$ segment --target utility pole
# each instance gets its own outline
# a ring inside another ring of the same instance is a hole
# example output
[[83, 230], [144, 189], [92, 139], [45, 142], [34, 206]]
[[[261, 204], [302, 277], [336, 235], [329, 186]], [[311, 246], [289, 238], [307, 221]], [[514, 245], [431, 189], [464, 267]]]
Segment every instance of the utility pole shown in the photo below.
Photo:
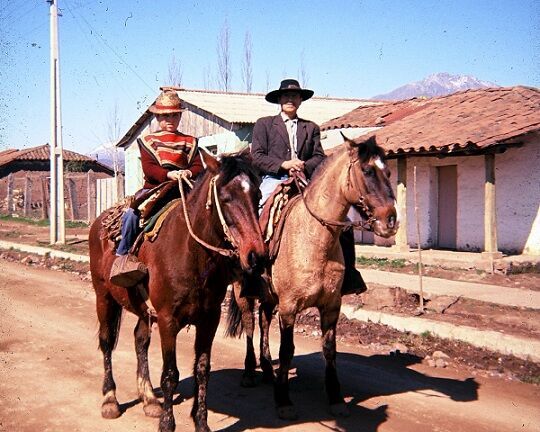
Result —
[[58, 0], [47, 0], [50, 4], [50, 91], [51, 103], [50, 107], [51, 127], [50, 158], [50, 210], [49, 214], [50, 224], [50, 244], [65, 244], [65, 238], [64, 186], [62, 132], [61, 124], [60, 91], [59, 57], [58, 52]]

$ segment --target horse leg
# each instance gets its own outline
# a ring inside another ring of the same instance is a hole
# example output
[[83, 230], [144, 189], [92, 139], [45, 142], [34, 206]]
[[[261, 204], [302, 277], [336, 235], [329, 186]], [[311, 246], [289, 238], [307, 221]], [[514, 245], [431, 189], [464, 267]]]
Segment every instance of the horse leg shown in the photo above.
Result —
[[151, 328], [148, 319], [144, 319], [140, 318], [134, 330], [135, 348], [137, 356], [137, 383], [139, 399], [143, 402], [143, 409], [146, 416], [153, 417], [159, 417], [162, 413], [162, 408], [157, 398], [154, 393], [152, 384], [150, 379], [148, 363], [148, 350], [151, 338], [150, 339]]
[[161, 378], [161, 386], [164, 398], [163, 405], [163, 411], [161, 414], [159, 425], [159, 432], [173, 432], [175, 429], [175, 422], [173, 410], [173, 395], [178, 383], [179, 377], [179, 372], [177, 367], [176, 354], [176, 338], [179, 330], [173, 318], [166, 318], [158, 316], [158, 323], [161, 340], [163, 367]]
[[104, 377], [102, 390], [103, 398], [101, 409], [102, 418], [113, 419], [119, 417], [121, 412], [116, 396], [116, 385], [113, 377], [112, 368], [112, 352], [117, 342], [120, 324], [121, 320], [122, 308], [109, 294], [103, 295], [98, 295], [96, 289], [96, 307], [99, 324], [99, 347], [102, 352], [104, 361]]
[[293, 337], [295, 316], [294, 314], [280, 314], [279, 320], [280, 322], [280, 331], [281, 335], [279, 356], [280, 364], [277, 372], [277, 376], [274, 385], [274, 397], [277, 408], [277, 413], [280, 419], [295, 420], [298, 416], [292, 402], [289, 397], [289, 380], [288, 376], [291, 362], [294, 355], [294, 341]]
[[195, 382], [194, 401], [191, 414], [195, 424], [195, 432], [210, 432], [207, 422], [207, 392], [210, 370], [210, 361], [212, 344], [219, 323], [220, 315], [220, 310], [213, 312], [209, 311], [197, 326], [195, 341], [195, 353], [194, 372]]
[[340, 385], [337, 374], [336, 363], [336, 328], [340, 309], [339, 308], [319, 308], [322, 336], [322, 341], [323, 355], [325, 359], [326, 366], [325, 373], [325, 385], [326, 391], [329, 401], [331, 414], [335, 416], [348, 416], [349, 412], [342, 395]]
[[273, 383], [275, 377], [269, 345], [269, 332], [273, 314], [274, 305], [268, 302], [264, 302], [260, 304], [259, 313], [260, 344], [260, 365], [263, 372], [263, 381], [269, 383]]
[[246, 336], [246, 355], [244, 365], [244, 371], [241, 382], [241, 387], [254, 387], [256, 384], [255, 375], [257, 364], [253, 340], [254, 332], [254, 306], [255, 300], [252, 298], [240, 298], [238, 304], [240, 308], [243, 328]]

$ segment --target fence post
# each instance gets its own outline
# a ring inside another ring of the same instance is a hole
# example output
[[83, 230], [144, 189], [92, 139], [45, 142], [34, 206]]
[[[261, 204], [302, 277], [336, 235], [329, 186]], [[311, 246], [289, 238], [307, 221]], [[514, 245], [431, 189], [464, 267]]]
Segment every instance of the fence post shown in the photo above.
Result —
[[75, 191], [74, 182], [72, 178], [68, 177], [66, 180], [67, 186], [67, 191], [68, 203], [71, 210], [71, 220], [77, 220], [77, 212], [76, 208]]
[[29, 208], [31, 204], [32, 198], [32, 179], [27, 175], [25, 176], [24, 195], [24, 216], [27, 217], [29, 216]]
[[93, 169], [87, 172], [87, 217], [88, 223], [93, 222], [96, 217], [96, 185], [95, 178]]
[[42, 200], [43, 204], [42, 209], [42, 219], [47, 219], [48, 217], [48, 197], [49, 195], [47, 185], [47, 176], [43, 176], [42, 178], [41, 176], [42, 196]]
[[117, 198], [117, 202], [120, 202], [125, 196], [125, 184], [124, 175], [120, 173], [118, 173], [116, 177], [116, 182]]
[[9, 215], [13, 214], [12, 213], [13, 195], [13, 173], [10, 173], [7, 178], [7, 185], [6, 202], [6, 206], [8, 214]]

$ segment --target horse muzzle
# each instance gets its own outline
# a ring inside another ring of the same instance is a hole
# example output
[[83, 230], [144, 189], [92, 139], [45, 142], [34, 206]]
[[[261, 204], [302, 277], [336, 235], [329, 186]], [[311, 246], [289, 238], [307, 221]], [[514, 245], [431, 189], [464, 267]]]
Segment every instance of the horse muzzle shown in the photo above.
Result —
[[243, 271], [248, 274], [254, 274], [258, 275], [262, 274], [266, 266], [267, 262], [267, 256], [265, 252], [260, 252], [253, 248], [251, 248], [244, 254], [240, 253], [240, 263]]
[[379, 215], [375, 215], [375, 220], [372, 225], [373, 232], [377, 235], [386, 238], [388, 238], [396, 234], [399, 227], [399, 223], [395, 209], [396, 208], [386, 211]]

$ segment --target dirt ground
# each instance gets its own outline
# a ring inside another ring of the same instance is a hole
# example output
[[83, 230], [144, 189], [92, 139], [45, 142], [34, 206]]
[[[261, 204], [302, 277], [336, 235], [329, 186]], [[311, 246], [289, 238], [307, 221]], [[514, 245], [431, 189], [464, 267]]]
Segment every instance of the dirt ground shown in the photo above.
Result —
[[[275, 412], [271, 385], [260, 384], [254, 388], [243, 388], [239, 386], [244, 360], [244, 340], [224, 338], [222, 326], [218, 329], [212, 352], [212, 369], [208, 393], [209, 425], [215, 432], [270, 431], [305, 432], [489, 432], [540, 431], [540, 387], [495, 376], [484, 376], [451, 361], [446, 367], [435, 367], [417, 355], [377, 350], [367, 335], [372, 331], [375, 339], [381, 336], [371, 327], [353, 338], [339, 341], [337, 363], [342, 390], [350, 412], [350, 417], [334, 417], [330, 414], [324, 390], [324, 364], [322, 360], [320, 338], [313, 332], [316, 326], [298, 326], [295, 338], [295, 355], [290, 373], [290, 392], [299, 414], [298, 420], [290, 422], [278, 419]], [[130, 313], [124, 316], [118, 345], [113, 355], [113, 367], [122, 414], [117, 420], [102, 419], [100, 413], [103, 366], [101, 354], [97, 348], [95, 302], [91, 284], [80, 274], [0, 259], [0, 432], [129, 432], [157, 430], [158, 419], [145, 417], [137, 395], [135, 374], [136, 360], [133, 345], [133, 329], [136, 321]], [[192, 375], [194, 328], [179, 333], [177, 345], [180, 377], [174, 408], [178, 432], [194, 431], [190, 414], [194, 384]], [[150, 374], [158, 397], [161, 366], [159, 331], [153, 331], [149, 355]], [[270, 340], [272, 353], [277, 357], [279, 336], [273, 324]], [[365, 345], [359, 342], [359, 337], [366, 339]]]
[[[440, 339], [428, 334], [416, 335], [400, 332], [383, 325], [361, 323], [355, 320], [349, 320], [342, 314], [339, 325], [339, 337], [342, 342], [367, 345], [373, 350], [380, 353], [391, 352], [418, 356], [426, 362], [445, 368], [451, 363], [470, 369], [472, 374], [503, 377], [508, 379], [540, 384], [540, 365], [510, 356], [505, 356], [459, 342]], [[485, 329], [495, 330], [518, 336], [540, 337], [540, 312], [531, 309], [506, 307], [462, 298], [457, 300], [441, 314], [432, 310], [428, 301], [425, 318]], [[368, 292], [360, 296], [346, 296], [343, 303], [368, 309], [376, 309], [411, 316], [417, 309], [418, 297], [398, 288], [390, 288], [375, 284], [370, 284]], [[430, 265], [424, 272], [427, 276], [492, 284], [519, 289], [540, 289], [540, 273], [505, 274], [489, 274], [472, 270], [446, 269]], [[48, 246], [49, 228], [12, 220], [0, 219], [0, 239], [26, 244]], [[89, 280], [88, 264], [31, 255], [14, 251], [0, 251], [0, 259], [19, 262], [35, 267], [43, 267], [70, 272], [85, 280]], [[78, 254], [86, 254], [88, 226], [66, 229], [66, 244], [55, 248]], [[299, 319], [299, 325], [296, 331], [315, 338], [319, 335], [318, 314], [313, 310], [307, 310]], [[371, 264], [367, 267], [382, 270], [415, 273], [413, 264], [400, 267]], [[393, 301], [384, 303], [370, 301], [371, 297], [386, 291]], [[445, 354], [443, 360], [434, 355], [437, 351]]]

